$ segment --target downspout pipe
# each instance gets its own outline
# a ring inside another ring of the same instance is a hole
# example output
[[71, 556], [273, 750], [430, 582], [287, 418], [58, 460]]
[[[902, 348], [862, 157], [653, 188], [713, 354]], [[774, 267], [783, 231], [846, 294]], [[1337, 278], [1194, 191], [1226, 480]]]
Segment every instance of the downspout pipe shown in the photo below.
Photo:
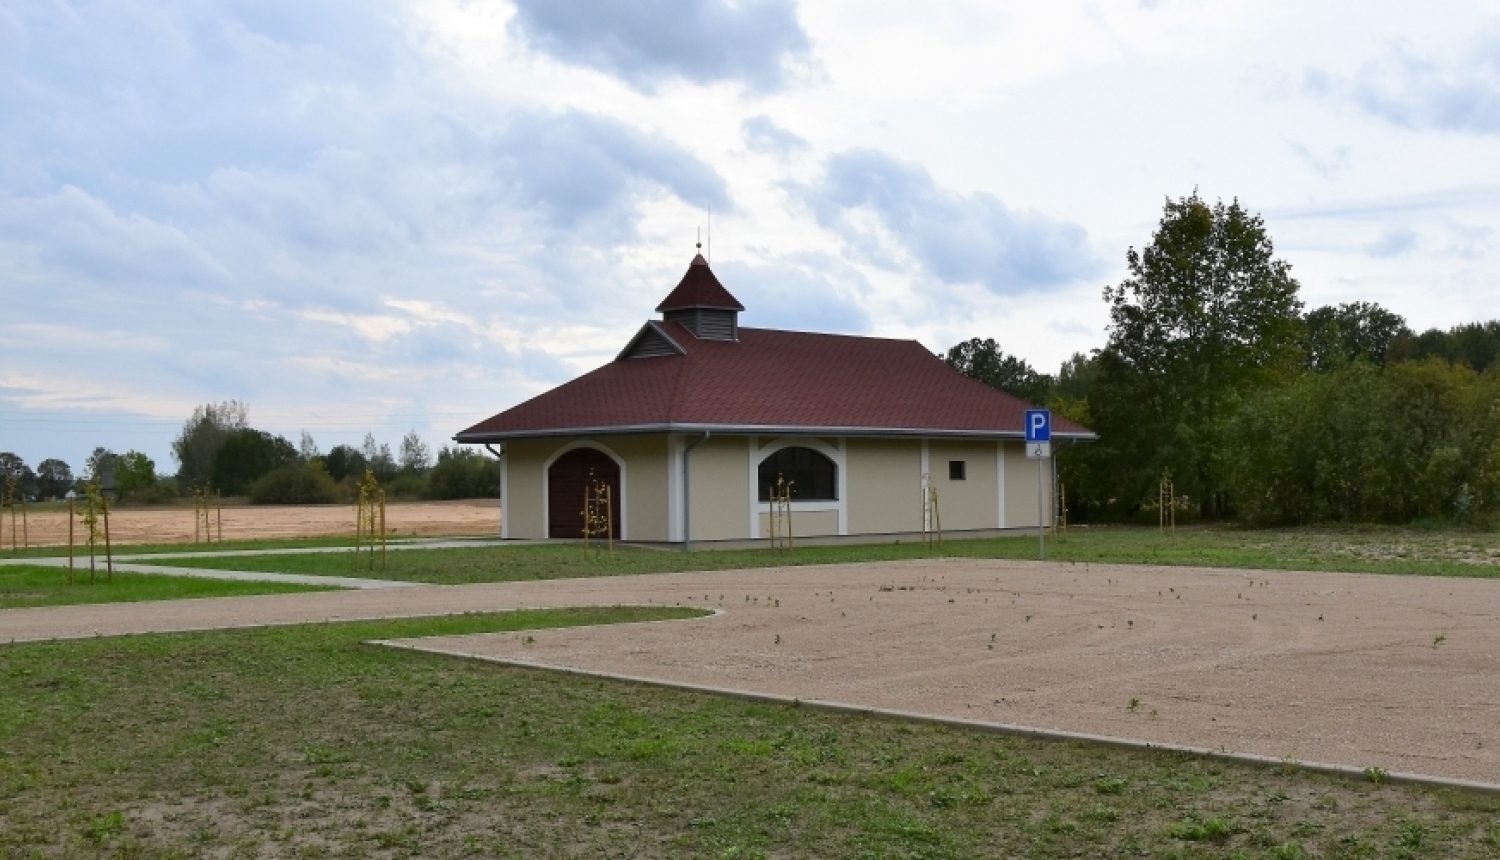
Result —
[[[501, 533], [502, 539], [504, 534], [503, 522], [504, 522], [506, 500], [502, 497], [503, 487], [503, 463], [501, 469], [496, 471], [500, 474], [497, 477], [497, 498], [500, 503], [502, 523]], [[484, 443], [484, 448], [490, 453], [499, 461], [503, 461], [504, 453], [504, 447], [503, 443], [500, 451], [496, 451], [489, 443]]]
[[690, 510], [690, 455], [694, 448], [710, 439], [711, 431], [704, 431], [702, 437], [690, 444], [684, 449], [683, 468], [683, 502], [684, 524], [684, 551], [691, 551]]

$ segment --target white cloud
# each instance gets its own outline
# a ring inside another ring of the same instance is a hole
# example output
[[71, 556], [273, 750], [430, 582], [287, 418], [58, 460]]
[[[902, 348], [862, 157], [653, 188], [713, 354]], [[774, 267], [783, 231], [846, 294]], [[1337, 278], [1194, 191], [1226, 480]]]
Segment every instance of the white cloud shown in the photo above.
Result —
[[564, 4], [545, 0], [515, 0], [517, 13], [511, 21], [512, 30], [535, 48], [566, 62], [590, 67], [615, 75], [639, 90], [650, 92], [666, 81], [681, 79], [701, 84], [738, 80], [755, 90], [774, 90], [784, 86], [793, 67], [807, 59], [809, 40], [798, 21], [795, 0], [637, 0], [625, 4], [611, 0], [573, 0]]
[[[853, 150], [830, 156], [825, 175], [817, 182], [797, 189], [820, 223], [842, 234], [852, 252], [885, 268], [900, 268], [909, 257], [946, 284], [978, 283], [997, 294], [1011, 294], [1065, 284], [1099, 271], [1083, 228], [1035, 212], [1017, 211], [986, 192], [963, 194], [938, 187], [926, 169], [873, 150]], [[897, 247], [905, 256], [892, 255]]]

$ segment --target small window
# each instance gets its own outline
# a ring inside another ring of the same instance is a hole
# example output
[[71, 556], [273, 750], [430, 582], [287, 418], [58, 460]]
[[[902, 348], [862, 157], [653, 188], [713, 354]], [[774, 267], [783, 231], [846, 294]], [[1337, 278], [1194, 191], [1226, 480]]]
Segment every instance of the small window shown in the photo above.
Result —
[[761, 462], [758, 469], [759, 501], [769, 501], [773, 490], [779, 479], [790, 484], [792, 500], [837, 500], [836, 466], [829, 458], [814, 450], [803, 447], [790, 447], [780, 449]]
[[949, 461], [949, 479], [953, 481], [959, 481], [966, 480], [966, 461], [959, 460]]

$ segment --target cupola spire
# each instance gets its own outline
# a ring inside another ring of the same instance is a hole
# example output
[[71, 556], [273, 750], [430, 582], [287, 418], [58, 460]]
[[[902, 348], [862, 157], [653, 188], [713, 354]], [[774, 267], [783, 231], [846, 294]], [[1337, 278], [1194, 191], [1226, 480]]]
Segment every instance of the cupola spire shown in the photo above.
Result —
[[701, 252], [693, 258], [687, 271], [677, 286], [655, 309], [663, 315], [663, 321], [680, 323], [699, 339], [738, 341], [738, 327], [737, 314], [746, 309], [716, 278]]

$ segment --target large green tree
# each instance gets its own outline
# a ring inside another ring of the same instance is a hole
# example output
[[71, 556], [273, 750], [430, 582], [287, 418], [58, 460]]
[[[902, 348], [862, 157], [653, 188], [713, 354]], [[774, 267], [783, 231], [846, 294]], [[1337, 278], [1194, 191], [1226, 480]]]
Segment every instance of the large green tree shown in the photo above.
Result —
[[0, 483], [14, 479], [16, 492], [24, 497], [35, 495], [37, 491], [37, 476], [27, 465], [22, 458], [12, 452], [0, 452]]
[[1393, 361], [1414, 360], [1436, 356], [1453, 363], [1459, 363], [1481, 372], [1495, 365], [1500, 358], [1500, 319], [1487, 322], [1458, 325], [1448, 330], [1431, 329], [1418, 335], [1406, 331], [1392, 341], [1389, 351], [1389, 359]]
[[362, 478], [368, 465], [360, 451], [348, 445], [341, 444], [331, 449], [329, 453], [319, 458], [335, 482], [342, 482], [348, 477]]
[[969, 377], [1034, 404], [1044, 404], [1053, 381], [1051, 377], [1038, 372], [1022, 358], [1005, 353], [994, 339], [973, 338], [950, 348], [943, 359], [949, 366]]
[[1361, 360], [1383, 367], [1392, 344], [1399, 338], [1410, 338], [1412, 334], [1402, 317], [1387, 310], [1374, 303], [1356, 302], [1318, 308], [1305, 315], [1305, 344], [1308, 366], [1320, 370], [1329, 370], [1351, 361]]
[[1286, 262], [1277, 258], [1261, 218], [1245, 210], [1238, 202], [1208, 204], [1195, 193], [1167, 202], [1159, 225], [1147, 247], [1126, 252], [1129, 277], [1103, 291], [1110, 308], [1109, 340], [1099, 357], [1099, 377], [1090, 390], [1089, 414], [1109, 451], [1110, 478], [1122, 502], [1149, 498], [1160, 475], [1170, 473], [1179, 493], [1197, 501], [1206, 516], [1226, 513], [1224, 428], [1242, 396], [1283, 376], [1302, 363], [1299, 287]]
[[59, 498], [63, 496], [72, 488], [74, 480], [70, 465], [60, 459], [50, 458], [41, 462], [37, 467], [37, 471], [40, 495], [44, 498]]
[[85, 462], [85, 477], [90, 480], [106, 482], [113, 474], [118, 455], [110, 449], [100, 446], [94, 449]]
[[131, 450], [116, 458], [114, 462], [115, 488], [122, 497], [138, 494], [156, 486], [157, 480], [154, 461], [142, 452]]
[[218, 403], [205, 404], [196, 408], [172, 446], [172, 453], [179, 465], [178, 477], [181, 490], [185, 493], [191, 488], [204, 486], [212, 482], [216, 458], [220, 450], [231, 435], [248, 428], [248, 405], [235, 399]]
[[214, 460], [212, 475], [212, 485], [227, 495], [241, 495], [247, 492], [252, 484], [263, 476], [277, 469], [300, 461], [298, 451], [289, 440], [266, 432], [247, 428], [230, 435], [221, 446]]

